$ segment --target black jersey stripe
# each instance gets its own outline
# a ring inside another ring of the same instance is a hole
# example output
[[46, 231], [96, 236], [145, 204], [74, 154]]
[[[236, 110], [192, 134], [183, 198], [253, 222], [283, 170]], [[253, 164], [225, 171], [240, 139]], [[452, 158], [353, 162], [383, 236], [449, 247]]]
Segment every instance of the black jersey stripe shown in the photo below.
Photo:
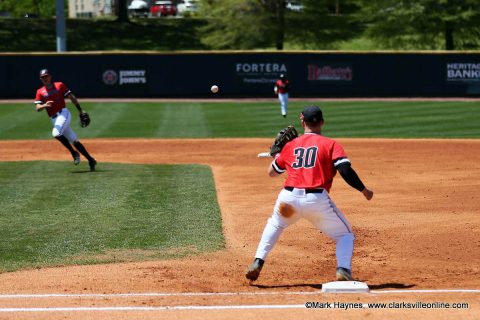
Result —
[[350, 163], [350, 160], [346, 157], [340, 157], [342, 158], [338, 158], [333, 161], [333, 163], [334, 167], [338, 167], [341, 164], [346, 163]]
[[286, 171], [285, 170], [285, 169], [280, 168], [276, 162], [276, 160], [275, 159], [272, 163], [272, 166], [275, 171], [280, 174]]

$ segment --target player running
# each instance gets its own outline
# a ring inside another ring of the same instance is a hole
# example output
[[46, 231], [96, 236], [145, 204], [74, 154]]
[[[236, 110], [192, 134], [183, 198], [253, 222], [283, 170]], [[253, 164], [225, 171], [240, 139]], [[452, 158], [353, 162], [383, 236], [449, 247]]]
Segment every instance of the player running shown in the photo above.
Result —
[[279, 194], [273, 212], [266, 225], [256, 252], [254, 261], [249, 267], [246, 273], [246, 278], [252, 281], [257, 280], [266, 258], [275, 245], [283, 230], [296, 222], [301, 218], [308, 220], [319, 230], [336, 241], [336, 254], [337, 262], [336, 279], [340, 281], [353, 281], [351, 264], [353, 252], [354, 235], [350, 224], [331, 199], [328, 193], [332, 185], [333, 179], [337, 170], [348, 184], [361, 192], [367, 200], [373, 199], [373, 191], [366, 188], [352, 167], [342, 146], [335, 141], [321, 135], [321, 129], [324, 123], [323, 114], [318, 106], [306, 106], [300, 116], [301, 124], [304, 129], [304, 135], [294, 139], [286, 144], [280, 152], [275, 157], [268, 169], [269, 176], [274, 177], [286, 172], [289, 174], [285, 181], [283, 190]]
[[[96, 161], [87, 151], [83, 145], [78, 139], [76, 133], [70, 128], [71, 115], [65, 103], [65, 98], [68, 97], [81, 114], [82, 110], [78, 101], [74, 94], [68, 89], [64, 83], [60, 82], [52, 82], [52, 77], [50, 73], [47, 69], [42, 69], [39, 74], [40, 80], [44, 86], [37, 90], [35, 99], [36, 109], [39, 112], [45, 109], [53, 125], [52, 136], [62, 143], [70, 152], [74, 160], [74, 164], [77, 165], [80, 163], [80, 156], [79, 151], [89, 162], [90, 171], [95, 171]], [[75, 148], [72, 147], [72, 143]]]
[[290, 83], [285, 74], [281, 74], [279, 79], [276, 82], [274, 86], [274, 93], [277, 94], [278, 98], [280, 102], [281, 109], [281, 113], [284, 118], [287, 116], [288, 108], [288, 101], [289, 97]]

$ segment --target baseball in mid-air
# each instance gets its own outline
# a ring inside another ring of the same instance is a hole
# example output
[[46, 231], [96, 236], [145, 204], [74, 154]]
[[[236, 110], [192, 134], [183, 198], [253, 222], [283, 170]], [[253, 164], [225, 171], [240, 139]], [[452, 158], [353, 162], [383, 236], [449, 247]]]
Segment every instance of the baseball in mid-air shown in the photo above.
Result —
[[217, 93], [219, 91], [219, 87], [216, 85], [212, 85], [211, 88], [211, 92], [213, 93]]

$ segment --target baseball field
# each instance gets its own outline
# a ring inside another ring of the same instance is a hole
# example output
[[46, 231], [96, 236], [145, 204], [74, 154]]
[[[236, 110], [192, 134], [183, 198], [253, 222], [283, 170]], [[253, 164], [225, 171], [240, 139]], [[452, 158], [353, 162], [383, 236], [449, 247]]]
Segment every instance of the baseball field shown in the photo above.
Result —
[[[97, 101], [80, 99], [83, 108], [90, 113], [93, 122], [85, 129], [74, 123], [73, 128], [98, 162], [97, 171], [89, 172], [86, 160], [75, 167], [67, 151], [50, 136], [51, 126], [45, 114], [35, 112], [31, 101], [3, 101], [0, 108], [0, 319], [315, 319], [319, 318], [380, 319], [477, 319], [480, 309], [480, 201], [478, 194], [480, 177], [480, 100], [334, 100], [291, 100], [287, 119], [280, 116], [276, 99], [255, 101], [197, 100], [175, 101]], [[245, 281], [244, 272], [250, 262], [283, 181], [282, 177], [271, 179], [266, 174], [270, 159], [255, 157], [260, 152], [267, 151], [277, 131], [291, 123], [299, 128], [298, 113], [307, 104], [321, 105], [326, 121], [323, 133], [342, 143], [355, 169], [376, 195], [369, 202], [337, 176], [330, 195], [352, 224], [356, 235], [353, 275], [370, 286], [370, 294], [321, 294], [322, 284], [334, 280], [335, 261], [334, 243], [306, 222], [300, 222], [285, 231], [266, 263], [258, 281], [251, 285]]]

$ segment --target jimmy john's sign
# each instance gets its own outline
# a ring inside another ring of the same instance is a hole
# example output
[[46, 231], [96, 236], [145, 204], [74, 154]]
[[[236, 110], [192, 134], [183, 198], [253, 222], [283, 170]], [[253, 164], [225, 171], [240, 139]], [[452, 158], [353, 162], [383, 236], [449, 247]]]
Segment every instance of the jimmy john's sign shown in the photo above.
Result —
[[146, 70], [117, 70], [119, 71], [111, 70], [107, 70], [103, 72], [102, 78], [103, 82], [108, 85], [113, 85], [117, 84], [120, 85], [145, 84], [147, 83]]

